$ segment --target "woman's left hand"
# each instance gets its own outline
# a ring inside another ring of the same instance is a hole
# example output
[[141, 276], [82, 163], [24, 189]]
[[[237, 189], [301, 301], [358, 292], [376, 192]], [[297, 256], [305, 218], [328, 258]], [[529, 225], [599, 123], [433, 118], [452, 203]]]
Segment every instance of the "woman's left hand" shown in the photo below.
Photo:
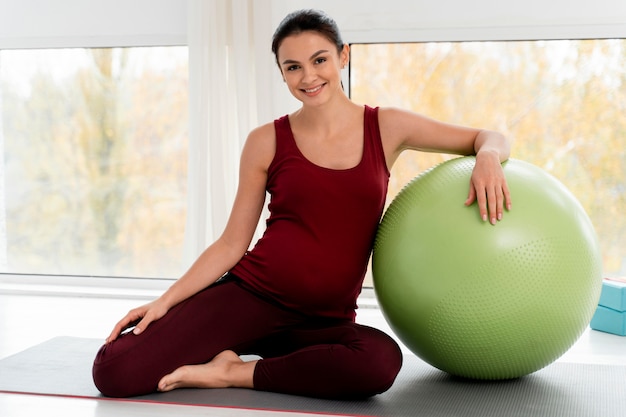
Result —
[[469, 193], [464, 205], [468, 206], [477, 201], [481, 218], [485, 221], [489, 220], [491, 224], [495, 225], [503, 216], [505, 206], [507, 211], [511, 209], [511, 200], [509, 190], [499, 156], [496, 152], [479, 152], [476, 156], [476, 162], [471, 176]]

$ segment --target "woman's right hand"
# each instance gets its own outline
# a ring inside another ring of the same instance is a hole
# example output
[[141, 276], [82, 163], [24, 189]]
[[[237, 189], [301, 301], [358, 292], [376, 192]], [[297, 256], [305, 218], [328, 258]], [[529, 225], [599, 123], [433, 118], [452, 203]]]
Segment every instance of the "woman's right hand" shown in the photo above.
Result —
[[138, 336], [141, 333], [153, 322], [165, 316], [169, 309], [161, 299], [158, 299], [147, 304], [131, 310], [116, 324], [106, 341], [107, 344], [112, 342], [117, 339], [122, 332], [134, 326], [133, 333]]

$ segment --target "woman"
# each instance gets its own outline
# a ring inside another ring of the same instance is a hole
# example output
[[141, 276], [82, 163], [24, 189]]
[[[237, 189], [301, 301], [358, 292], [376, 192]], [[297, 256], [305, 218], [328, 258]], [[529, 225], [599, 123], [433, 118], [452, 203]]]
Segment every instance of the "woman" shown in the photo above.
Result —
[[[408, 149], [477, 155], [465, 205], [476, 203], [483, 219], [495, 225], [511, 203], [501, 164], [509, 156], [509, 143], [500, 133], [445, 124], [411, 112], [390, 108], [373, 108], [352, 103], [341, 87], [341, 69], [348, 65], [349, 47], [343, 43], [335, 22], [321, 11], [303, 10], [287, 15], [274, 34], [272, 48], [287, 88], [303, 104], [298, 111], [251, 131], [241, 154], [239, 189], [225, 230], [180, 279], [155, 301], [130, 311], [115, 327], [94, 361], [94, 381], [103, 394], [111, 396], [132, 396], [184, 387], [240, 387], [327, 398], [350, 398], [371, 396], [389, 389], [400, 369], [403, 355], [393, 339], [379, 330], [354, 323], [356, 303], [385, 201], [390, 168], [402, 152]], [[251, 251], [247, 252], [264, 204], [267, 190], [271, 196], [267, 229]], [[240, 354], [256, 354], [263, 359], [242, 362]]]

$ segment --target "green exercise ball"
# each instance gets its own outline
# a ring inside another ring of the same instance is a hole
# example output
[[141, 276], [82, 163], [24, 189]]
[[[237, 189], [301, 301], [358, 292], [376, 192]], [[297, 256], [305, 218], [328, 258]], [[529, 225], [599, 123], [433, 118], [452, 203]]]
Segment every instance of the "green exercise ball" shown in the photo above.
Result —
[[413, 179], [394, 199], [384, 214], [375, 241], [372, 264], [374, 287], [383, 315], [398, 338], [421, 359], [445, 372], [465, 378], [495, 380], [516, 378], [535, 372], [556, 360], [572, 346], [588, 325], [598, 303], [602, 280], [602, 264], [598, 241], [592, 224], [579, 202], [558, 180], [534, 165], [518, 160], [508, 160], [503, 166], [514, 205], [495, 226], [481, 220], [476, 204], [464, 206], [475, 157], [460, 157], [442, 163]]

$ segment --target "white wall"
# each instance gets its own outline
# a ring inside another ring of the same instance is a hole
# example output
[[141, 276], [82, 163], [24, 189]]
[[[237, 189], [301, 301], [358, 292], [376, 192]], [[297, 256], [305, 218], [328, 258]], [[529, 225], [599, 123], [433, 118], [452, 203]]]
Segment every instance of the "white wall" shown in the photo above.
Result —
[[470, 34], [480, 40], [489, 39], [492, 33], [507, 39], [523, 39], [534, 35], [551, 38], [572, 37], [624, 36], [626, 24], [626, 1], [620, 0], [423, 0], [272, 0], [273, 16], [276, 24], [286, 12], [299, 8], [311, 7], [324, 10], [337, 20], [348, 42], [407, 40], [408, 36], [416, 40], [461, 40], [460, 36]]
[[[272, 28], [290, 11], [301, 8], [317, 8], [325, 10], [337, 20], [348, 42], [390, 41], [410, 38], [414, 40], [458, 40], [462, 36], [484, 39], [494, 36], [517, 39], [535, 36], [554, 38], [569, 37], [602, 37], [625, 36], [626, 18], [626, 0], [417, 0], [254, 0], [255, 8], [263, 12], [259, 18], [267, 19], [266, 11], [270, 10]], [[164, 45], [185, 43], [186, 34], [187, 0], [0, 0], [0, 48], [25, 47], [43, 47], [62, 42], [76, 43], [82, 46], [102, 46], [131, 42], [135, 45], [160, 39]]]
[[85, 46], [90, 47], [125, 46], [177, 45], [186, 43], [187, 0], [0, 0], [0, 49]]

